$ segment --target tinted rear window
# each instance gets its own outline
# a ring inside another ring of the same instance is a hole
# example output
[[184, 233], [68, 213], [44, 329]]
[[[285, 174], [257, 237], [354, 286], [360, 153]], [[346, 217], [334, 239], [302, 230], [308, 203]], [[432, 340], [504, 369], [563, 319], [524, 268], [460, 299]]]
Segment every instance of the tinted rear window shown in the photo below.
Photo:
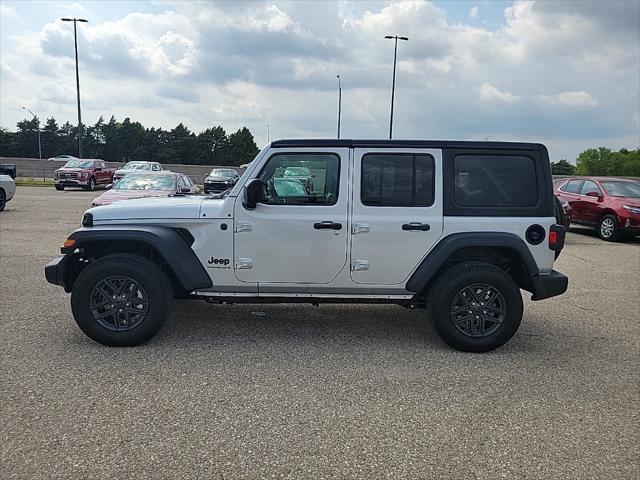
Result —
[[365, 154], [362, 159], [361, 200], [364, 205], [373, 206], [431, 206], [434, 201], [434, 159], [429, 155], [382, 153], [380, 154]]
[[455, 184], [454, 196], [456, 205], [471, 207], [528, 207], [535, 206], [538, 201], [538, 191], [534, 161], [531, 157], [519, 156], [479, 155], [457, 155], [454, 160]]

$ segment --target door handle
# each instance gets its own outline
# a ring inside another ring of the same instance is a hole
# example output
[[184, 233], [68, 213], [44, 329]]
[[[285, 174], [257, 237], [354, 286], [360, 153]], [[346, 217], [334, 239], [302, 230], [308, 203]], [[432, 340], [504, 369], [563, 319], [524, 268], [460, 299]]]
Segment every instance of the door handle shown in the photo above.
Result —
[[402, 225], [402, 230], [407, 231], [429, 231], [430, 229], [430, 225], [417, 222], [410, 222], [412, 223], [407, 223]]
[[314, 223], [314, 229], [320, 230], [320, 229], [341, 230], [342, 228], [342, 224], [329, 221], [324, 221], [322, 222]]

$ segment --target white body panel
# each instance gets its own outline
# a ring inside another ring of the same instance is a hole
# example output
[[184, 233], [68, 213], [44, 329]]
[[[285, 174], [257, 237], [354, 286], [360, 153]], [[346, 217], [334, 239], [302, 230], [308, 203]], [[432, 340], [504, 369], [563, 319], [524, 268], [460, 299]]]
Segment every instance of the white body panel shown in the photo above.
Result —
[[475, 217], [467, 216], [465, 217], [444, 217], [444, 226], [443, 237], [457, 233], [484, 232], [512, 233], [521, 238], [531, 253], [539, 269], [541, 274], [549, 273], [552, 269], [555, 258], [555, 252], [549, 248], [546, 240], [537, 245], [532, 245], [527, 242], [525, 238], [525, 232], [530, 225], [538, 224], [545, 228], [545, 230], [548, 234], [550, 226], [556, 223], [555, 217]]
[[[386, 148], [354, 149], [354, 175], [352, 203], [351, 277], [356, 284], [391, 285], [404, 284], [424, 256], [437, 242], [441, 236], [443, 227], [442, 206], [442, 159], [441, 150]], [[362, 156], [367, 153], [393, 153], [428, 154], [434, 158], [434, 166], [435, 188], [433, 205], [426, 207], [384, 207], [363, 205], [361, 198], [361, 176]], [[429, 225], [429, 231], [404, 231], [401, 225], [416, 222]]]
[[[236, 198], [234, 209], [234, 261], [236, 268], [236, 278], [242, 282], [257, 283], [285, 283], [328, 284], [337, 277], [347, 262], [349, 178], [349, 148], [336, 148], [325, 151], [340, 156], [339, 192], [336, 205], [272, 205], [260, 204], [251, 211], [242, 206], [242, 195]], [[328, 221], [342, 224], [341, 230], [314, 230], [314, 223]], [[316, 152], [319, 149], [278, 149], [278, 154]]]

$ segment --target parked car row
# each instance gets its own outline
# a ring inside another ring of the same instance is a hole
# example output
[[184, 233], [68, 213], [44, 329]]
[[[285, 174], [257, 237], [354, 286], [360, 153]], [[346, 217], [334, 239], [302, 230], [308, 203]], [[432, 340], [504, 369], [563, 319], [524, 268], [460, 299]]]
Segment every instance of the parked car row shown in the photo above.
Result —
[[565, 214], [570, 214], [570, 222], [595, 228], [601, 239], [608, 241], [613, 241], [640, 234], [640, 182], [635, 180], [606, 177], [581, 177], [579, 178], [566, 178], [554, 181], [554, 192], [559, 200], [565, 205]]

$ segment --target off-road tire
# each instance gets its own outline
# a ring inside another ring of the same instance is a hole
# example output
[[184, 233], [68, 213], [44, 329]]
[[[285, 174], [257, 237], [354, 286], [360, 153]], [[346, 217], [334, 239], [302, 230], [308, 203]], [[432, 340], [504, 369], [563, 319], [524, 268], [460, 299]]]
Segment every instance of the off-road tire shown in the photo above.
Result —
[[[503, 345], [515, 334], [521, 323], [523, 312], [523, 303], [519, 287], [508, 273], [493, 265], [476, 262], [468, 262], [449, 267], [434, 280], [432, 288], [428, 295], [427, 311], [432, 320], [439, 335], [447, 344], [456, 349], [469, 352], [485, 352], [493, 350]], [[489, 286], [499, 293], [504, 312], [501, 322], [486, 321], [483, 313], [489, 310], [485, 304], [469, 307], [473, 313], [469, 322], [479, 322], [483, 325], [491, 326], [485, 336], [472, 336], [473, 332], [465, 333], [461, 329], [467, 325], [478, 325], [464, 322], [456, 324], [453, 319], [456, 300], [462, 292], [474, 285], [482, 285]], [[481, 320], [475, 320], [477, 313]]]
[[[75, 282], [71, 297], [71, 303], [74, 319], [82, 331], [88, 336], [95, 341], [108, 346], [133, 346], [138, 345], [150, 339], [162, 328], [169, 313], [173, 296], [171, 285], [166, 275], [157, 264], [143, 257], [132, 254], [113, 254], [101, 258], [92, 263], [82, 270]], [[138, 283], [147, 298], [147, 307], [145, 315], [139, 324], [127, 330], [117, 331], [106, 327], [98, 321], [92, 312], [92, 297], [95, 293], [98, 286], [103, 285], [105, 280], [119, 277], [124, 277]]]
[[63, 191], [65, 188], [65, 186], [63, 185], [55, 185], [55, 189], [58, 191]]
[[616, 241], [620, 239], [620, 231], [619, 226], [615, 215], [607, 214], [602, 217], [598, 223], [597, 230], [598, 235], [602, 240], [609, 241]]

